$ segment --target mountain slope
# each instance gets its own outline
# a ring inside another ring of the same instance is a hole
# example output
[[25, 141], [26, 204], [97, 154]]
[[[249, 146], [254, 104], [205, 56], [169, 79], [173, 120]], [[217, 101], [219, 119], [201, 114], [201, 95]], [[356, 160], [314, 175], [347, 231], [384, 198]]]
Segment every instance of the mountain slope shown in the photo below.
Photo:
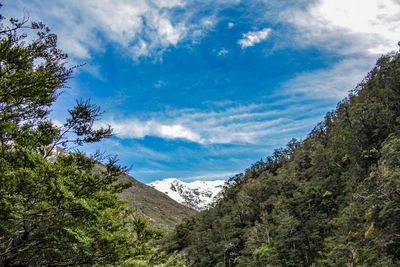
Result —
[[159, 228], [169, 230], [173, 228], [177, 223], [181, 222], [183, 218], [187, 217], [195, 212], [195, 211], [177, 202], [168, 196], [149, 186], [138, 181], [132, 177], [126, 174], [121, 177], [120, 182], [132, 182], [133, 186], [125, 190], [118, 195], [121, 199], [125, 199], [128, 201], [127, 205], [134, 208], [137, 208], [138, 212]]
[[198, 213], [179, 225], [166, 243], [166, 251], [179, 252], [189, 266], [400, 266], [400, 53], [379, 58], [376, 66], [347, 98], [339, 103], [335, 111], [327, 113], [323, 122], [319, 123], [303, 141], [292, 140], [283, 148], [275, 150], [270, 157], [255, 163], [242, 174], [237, 176], [222, 192], [222, 197], [212, 208]]
[[174, 178], [171, 178], [160, 181], [154, 181], [148, 185], [167, 195], [176, 201], [180, 203], [196, 210], [202, 210], [206, 208], [214, 201], [216, 196], [222, 189], [225, 182], [224, 180], [208, 181], [196, 181], [188, 183], [179, 180]]
[[[127, 205], [136, 209], [138, 213], [147, 219], [157, 227], [161, 229], [170, 230], [184, 218], [194, 213], [196, 211], [179, 203], [168, 196], [149, 186], [138, 181], [132, 177], [124, 173], [118, 181], [119, 182], [128, 182], [132, 183], [132, 187], [126, 189], [117, 195], [119, 198], [127, 200]], [[69, 152], [57, 146], [56, 146], [53, 151], [51, 156], [49, 158], [50, 161], [54, 161], [57, 157], [68, 154]], [[103, 170], [105, 166], [99, 162], [94, 169]]]

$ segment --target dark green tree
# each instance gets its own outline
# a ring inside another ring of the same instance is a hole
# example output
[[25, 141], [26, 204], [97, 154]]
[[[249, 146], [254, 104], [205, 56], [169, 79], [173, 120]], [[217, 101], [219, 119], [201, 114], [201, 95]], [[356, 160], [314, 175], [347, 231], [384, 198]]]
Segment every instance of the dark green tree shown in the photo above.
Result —
[[[130, 185], [117, 183], [119, 176], [124, 170], [113, 157], [104, 165], [79, 153], [69, 153], [61, 149], [57, 145], [67, 148], [71, 145], [76, 146], [98, 141], [111, 135], [111, 128], [94, 129], [93, 124], [101, 115], [100, 109], [88, 101], [78, 101], [77, 106], [69, 111], [70, 116], [62, 126], [55, 126], [49, 118], [51, 107], [71, 76], [73, 68], [66, 68], [67, 55], [57, 48], [57, 36], [41, 23], [22, 21], [11, 19], [7, 21], [1, 16], [0, 35], [0, 266], [11, 266], [114, 265], [121, 264], [139, 266], [150, 266], [164, 260], [163, 256], [148, 244], [149, 240], [160, 237], [160, 233], [149, 226], [146, 221], [124, 206], [124, 201], [118, 200], [114, 195]], [[27, 33], [35, 32], [37, 37], [31, 36], [28, 40]]]

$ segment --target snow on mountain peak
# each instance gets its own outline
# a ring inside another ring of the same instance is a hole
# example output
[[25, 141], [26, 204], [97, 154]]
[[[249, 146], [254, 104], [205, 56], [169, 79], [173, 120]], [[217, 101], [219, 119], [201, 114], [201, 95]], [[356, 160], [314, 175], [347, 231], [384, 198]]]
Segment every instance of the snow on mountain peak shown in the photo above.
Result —
[[153, 182], [148, 185], [163, 193], [167, 194], [169, 197], [182, 204], [190, 207], [197, 210], [202, 210], [208, 207], [215, 199], [218, 193], [222, 190], [225, 180], [205, 181], [196, 181], [187, 183], [179, 180], [175, 178], [169, 178], [162, 180]]

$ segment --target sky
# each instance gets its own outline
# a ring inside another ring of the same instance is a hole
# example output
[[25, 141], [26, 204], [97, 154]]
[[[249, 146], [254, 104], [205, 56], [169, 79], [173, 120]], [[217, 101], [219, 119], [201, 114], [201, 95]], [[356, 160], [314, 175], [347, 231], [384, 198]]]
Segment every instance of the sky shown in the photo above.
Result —
[[334, 110], [337, 103], [361, 82], [381, 54], [397, 51], [400, 32], [400, 0], [394, 0], [217, 0], [63, 0], [4, 0], [0, 13], [6, 17], [28, 18], [34, 21], [42, 21], [58, 35], [58, 46], [69, 55], [69, 65], [86, 64], [76, 70], [66, 89], [53, 106], [52, 119], [62, 123], [78, 99], [90, 99], [106, 112], [95, 126], [112, 125], [115, 136], [96, 144], [79, 148], [89, 154], [98, 149], [119, 157], [120, 164], [131, 167], [129, 173], [143, 183], [174, 177], [184, 181], [226, 179], [271, 154], [276, 149], [284, 146], [293, 138], [303, 140], [314, 126], [323, 119], [326, 112]]

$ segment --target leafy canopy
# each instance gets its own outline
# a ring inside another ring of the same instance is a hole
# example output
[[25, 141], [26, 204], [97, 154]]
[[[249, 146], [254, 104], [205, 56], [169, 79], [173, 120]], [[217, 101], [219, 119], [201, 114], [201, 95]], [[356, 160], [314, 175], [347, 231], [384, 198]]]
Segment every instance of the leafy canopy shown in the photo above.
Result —
[[116, 182], [124, 169], [116, 164], [117, 160], [112, 158], [104, 165], [79, 153], [69, 153], [58, 146], [66, 148], [92, 142], [96, 142], [111, 135], [111, 127], [94, 129], [93, 124], [102, 114], [99, 108], [88, 101], [78, 101], [76, 107], [68, 111], [70, 115], [62, 126], [55, 126], [48, 116], [51, 110], [51, 106], [64, 88], [74, 68], [67, 68], [67, 55], [57, 48], [57, 36], [41, 23], [32, 22], [29, 26], [27, 20], [6, 19], [1, 16], [0, 33], [0, 265], [9, 266], [95, 265], [118, 264], [141, 266], [149, 266], [165, 260], [162, 254], [158, 253], [156, 249], [148, 245], [149, 241], [159, 237], [160, 233], [150, 227], [146, 221], [124, 206], [124, 202], [116, 198], [114, 194], [130, 185]]

